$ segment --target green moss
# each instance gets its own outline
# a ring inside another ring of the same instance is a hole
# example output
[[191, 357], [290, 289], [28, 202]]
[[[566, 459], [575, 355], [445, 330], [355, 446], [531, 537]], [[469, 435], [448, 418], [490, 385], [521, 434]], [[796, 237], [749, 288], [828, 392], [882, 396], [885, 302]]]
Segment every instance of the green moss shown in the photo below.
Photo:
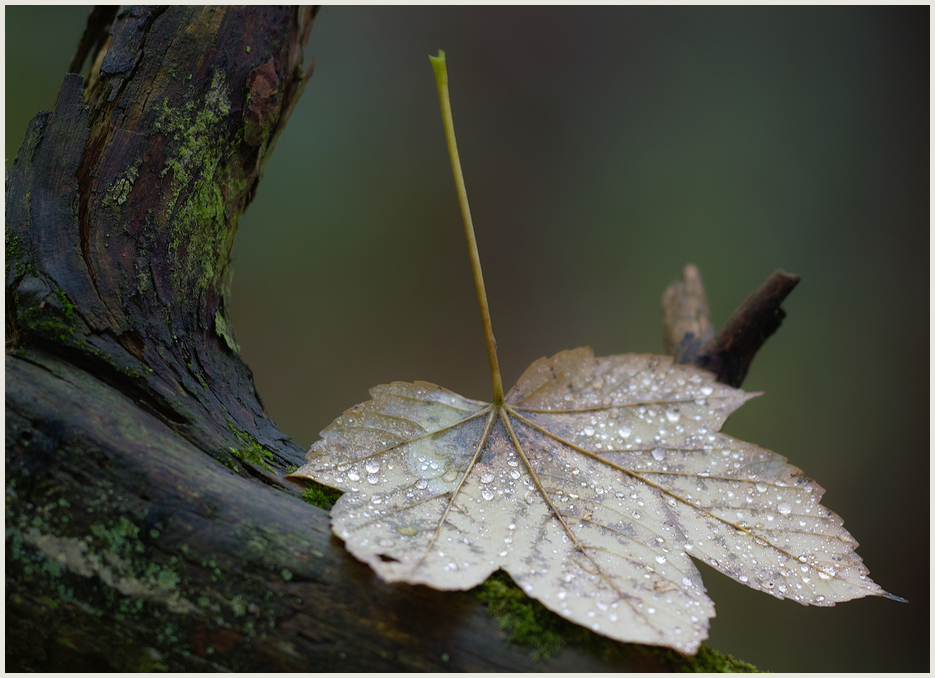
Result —
[[531, 599], [518, 588], [506, 572], [499, 570], [473, 591], [485, 604], [489, 612], [507, 633], [510, 643], [532, 648], [534, 659], [546, 658], [559, 652], [569, 644], [607, 660], [619, 654], [622, 648], [662, 661], [673, 670], [685, 672], [756, 672], [756, 667], [705, 646], [701, 647], [695, 657], [684, 656], [670, 649], [639, 645], [626, 645], [596, 634], [570, 622], [549, 611], [539, 602]]
[[74, 321], [74, 315], [75, 307], [61, 289], [56, 289], [55, 293], [61, 305], [66, 320], [73, 324]]
[[125, 558], [131, 558], [136, 553], [142, 553], [145, 549], [138, 539], [139, 529], [131, 522], [125, 518], [121, 517], [111, 526], [96, 524], [90, 526], [91, 533], [102, 540], [104, 550], [114, 553]]
[[747, 662], [736, 659], [730, 655], [724, 655], [709, 647], [702, 645], [694, 658], [686, 658], [694, 662], [693, 672], [738, 672], [742, 673], [751, 672], [760, 672], [755, 666]]
[[17, 309], [16, 326], [17, 330], [55, 343], [64, 344], [72, 343], [77, 329], [75, 306], [61, 289], [55, 288], [53, 292], [54, 300], [49, 296], [39, 303]]
[[7, 230], [5, 232], [5, 255], [8, 266], [10, 261], [18, 257], [21, 252], [21, 243], [19, 237]]
[[235, 195], [242, 193], [246, 183], [232, 179], [234, 174], [226, 164], [228, 140], [227, 119], [230, 113], [230, 103], [223, 69], [215, 69], [205, 99], [197, 105], [190, 101], [182, 107], [172, 107], [165, 98], [153, 129], [171, 138], [163, 176], [172, 172], [172, 187], [166, 203], [166, 217], [170, 226], [169, 250], [174, 260], [172, 279], [177, 291], [190, 293], [192, 285], [199, 292], [214, 284], [225, 268], [235, 229], [229, 226], [239, 220], [239, 214], [228, 214], [222, 188]]
[[269, 471], [273, 470], [265, 461], [274, 459], [274, 456], [271, 452], [263, 447], [249, 434], [236, 428], [232, 422], [228, 422], [228, 427], [235, 436], [242, 442], [242, 446], [237, 448], [231, 447], [230, 452], [237, 458], [245, 462], [260, 466]]
[[314, 481], [308, 480], [308, 485], [302, 492], [303, 499], [310, 504], [328, 510], [334, 505], [343, 493], [342, 491], [323, 485]]
[[489, 613], [498, 620], [500, 627], [507, 632], [510, 642], [520, 645], [533, 648], [535, 658], [543, 658], [551, 656], [562, 650], [567, 642], [562, 632], [569, 624], [549, 611], [542, 605], [526, 596], [515, 584], [506, 572], [500, 570], [491, 575], [485, 583], [475, 589], [476, 594], [486, 605]]

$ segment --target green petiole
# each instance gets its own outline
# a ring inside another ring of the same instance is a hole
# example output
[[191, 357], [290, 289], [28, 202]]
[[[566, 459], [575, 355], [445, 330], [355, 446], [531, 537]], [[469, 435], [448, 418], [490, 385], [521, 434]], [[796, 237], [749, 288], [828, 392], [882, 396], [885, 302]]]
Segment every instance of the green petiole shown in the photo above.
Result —
[[429, 57], [435, 73], [445, 132], [468, 245], [477, 296], [480, 306], [494, 390], [494, 405], [499, 406], [503, 404], [504, 397], [495, 340], [492, 329], [487, 299], [465, 185], [459, 159], [453, 124], [448, 88], [448, 77], [444, 50], [440, 50], [437, 57]]

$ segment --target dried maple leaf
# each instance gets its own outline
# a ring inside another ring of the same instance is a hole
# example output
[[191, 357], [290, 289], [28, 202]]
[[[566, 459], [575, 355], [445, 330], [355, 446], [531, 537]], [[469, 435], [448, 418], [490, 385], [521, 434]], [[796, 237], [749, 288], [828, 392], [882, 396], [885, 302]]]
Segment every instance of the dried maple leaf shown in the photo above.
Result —
[[370, 565], [384, 580], [424, 584], [440, 589], [468, 589], [484, 581], [495, 569], [504, 568], [526, 593], [560, 615], [614, 639], [666, 646], [691, 654], [705, 638], [714, 609], [689, 554], [755, 589], [805, 604], [823, 605], [886, 592], [870, 580], [840, 517], [818, 504], [824, 490], [777, 454], [717, 433], [726, 418], [751, 395], [715, 382], [713, 373], [672, 363], [671, 358], [640, 355], [595, 358], [589, 349], [578, 349], [534, 362], [499, 406], [470, 400], [430, 383], [396, 383], [371, 389], [372, 400], [348, 410], [324, 431], [298, 474], [346, 491], [331, 511], [333, 529], [354, 556]]
[[[468, 233], [494, 381], [494, 403], [472, 401], [431, 383], [396, 383], [371, 389], [372, 400], [351, 408], [327, 427], [308, 453], [308, 463], [295, 474], [345, 491], [331, 511], [333, 529], [354, 556], [370, 565], [386, 581], [428, 585], [445, 590], [474, 588], [497, 569], [504, 569], [526, 593], [563, 617], [617, 640], [667, 646], [692, 655], [705, 638], [714, 609], [690, 555], [754, 589], [805, 604], [825, 606], [869, 595], [892, 597], [871, 580], [840, 517], [818, 504], [824, 490], [777, 454], [718, 433], [726, 418], [752, 395], [716, 382], [712, 373], [658, 356], [626, 355], [597, 358], [585, 347], [534, 362], [504, 398], [456, 152], [451, 152]], [[454, 142], [440, 76], [440, 91], [450, 148]]]

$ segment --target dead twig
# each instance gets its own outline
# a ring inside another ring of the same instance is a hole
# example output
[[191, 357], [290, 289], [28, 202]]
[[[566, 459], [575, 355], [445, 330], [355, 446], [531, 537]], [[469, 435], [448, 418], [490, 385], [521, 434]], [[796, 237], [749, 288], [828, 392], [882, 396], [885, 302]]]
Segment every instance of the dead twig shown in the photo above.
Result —
[[676, 363], [696, 365], [715, 373], [719, 382], [737, 387], [743, 382], [753, 357], [763, 344], [779, 327], [785, 315], [780, 305], [800, 280], [799, 276], [778, 269], [734, 312], [722, 330], [715, 334], [710, 321], [707, 301], [699, 271], [693, 264], [685, 266], [682, 277], [668, 287], [662, 299], [664, 319], [666, 353], [674, 357]]

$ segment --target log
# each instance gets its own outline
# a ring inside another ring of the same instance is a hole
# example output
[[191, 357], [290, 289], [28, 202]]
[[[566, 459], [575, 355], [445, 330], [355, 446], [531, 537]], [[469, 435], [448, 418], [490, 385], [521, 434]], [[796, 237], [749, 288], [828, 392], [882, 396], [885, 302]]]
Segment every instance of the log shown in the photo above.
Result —
[[[659, 649], [616, 643], [560, 621], [498, 579], [473, 592], [444, 592], [383, 582], [348, 554], [330, 532], [327, 512], [306, 502], [301, 488], [284, 480], [287, 470], [301, 463], [305, 453], [268, 418], [228, 317], [231, 248], [240, 217], [256, 193], [266, 163], [312, 71], [302, 60], [317, 8], [144, 6], [94, 10], [53, 109], [34, 117], [6, 182], [6, 625], [7, 669], [23, 671], [235, 670], [246, 671], [498, 670], [589, 671], [728, 667], [728, 661], [705, 648], [696, 659]], [[510, 643], [537, 630], [551, 646]], [[85, 78], [76, 72], [90, 62]]]

